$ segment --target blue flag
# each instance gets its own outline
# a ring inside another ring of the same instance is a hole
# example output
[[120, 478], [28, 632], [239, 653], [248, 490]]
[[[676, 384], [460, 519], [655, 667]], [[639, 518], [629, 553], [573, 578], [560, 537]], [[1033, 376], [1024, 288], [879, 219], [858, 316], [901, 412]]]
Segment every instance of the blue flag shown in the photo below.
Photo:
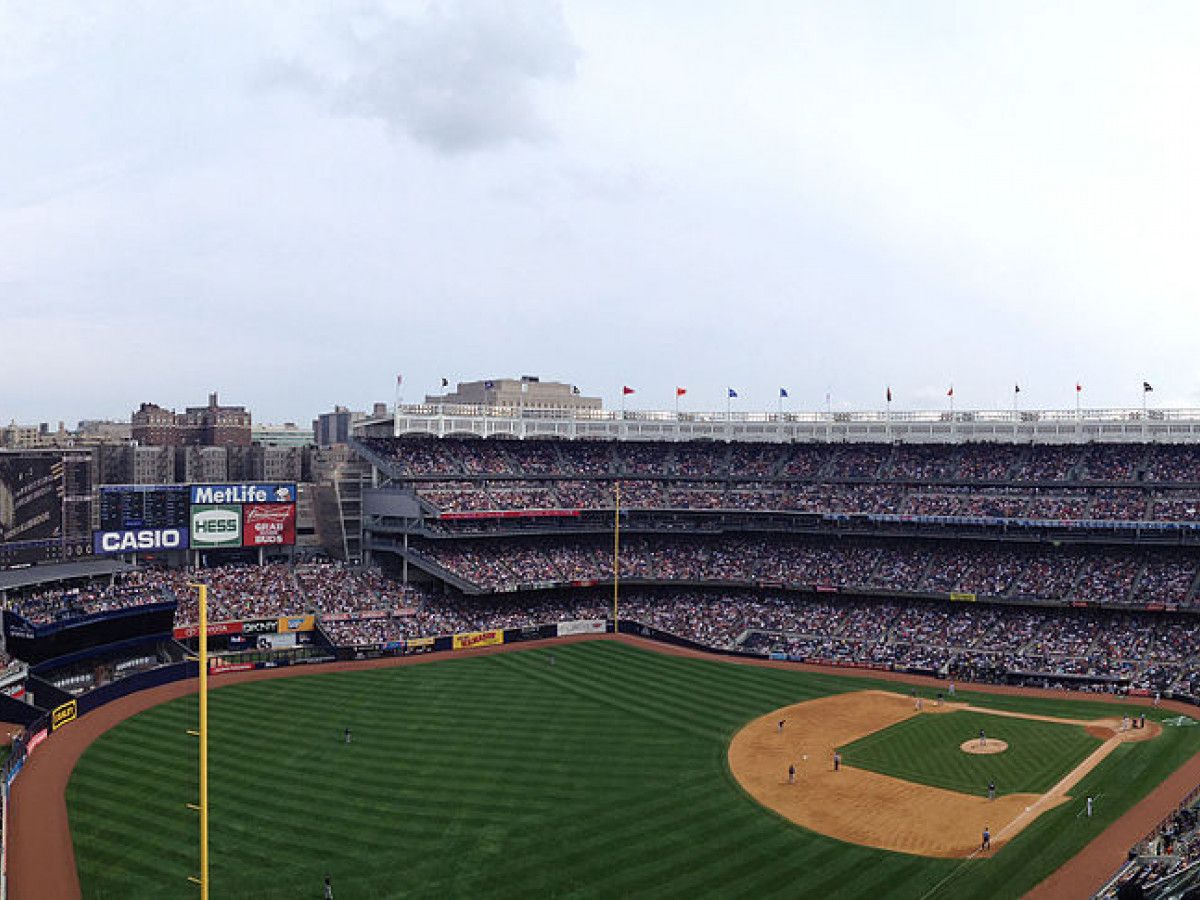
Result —
[[732, 388], [728, 388], [728, 394], [729, 398], [737, 398], [738, 396], [737, 392]]
[[484, 382], [484, 390], [493, 390], [495, 387], [494, 381], [488, 380]]
[[779, 394], [780, 398], [788, 398], [789, 394], [787, 389], [781, 387]]

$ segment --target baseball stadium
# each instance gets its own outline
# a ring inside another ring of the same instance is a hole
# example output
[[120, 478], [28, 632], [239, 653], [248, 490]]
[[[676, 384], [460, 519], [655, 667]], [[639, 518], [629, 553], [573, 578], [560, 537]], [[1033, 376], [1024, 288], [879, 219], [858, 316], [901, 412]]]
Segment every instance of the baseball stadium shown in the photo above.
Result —
[[1200, 888], [1200, 412], [1184, 410], [694, 413], [425, 404], [357, 421], [334, 480], [319, 486], [282, 481], [109, 485], [70, 451], [0, 454], [0, 596], [3, 600], [3, 897], [14, 898], [316, 898], [327, 883], [343, 898], [466, 896], [620, 896], [988, 898], [1183, 897]]

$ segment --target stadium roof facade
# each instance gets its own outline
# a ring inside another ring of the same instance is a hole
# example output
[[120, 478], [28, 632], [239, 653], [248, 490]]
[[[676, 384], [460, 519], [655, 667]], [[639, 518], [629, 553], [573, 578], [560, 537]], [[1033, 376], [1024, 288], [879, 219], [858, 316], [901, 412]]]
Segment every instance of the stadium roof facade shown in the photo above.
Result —
[[595, 440], [796, 442], [957, 443], [975, 442], [1064, 444], [1077, 443], [1200, 443], [1200, 409], [977, 410], [935, 411], [698, 412], [537, 409], [477, 405], [419, 404], [399, 406], [392, 417], [367, 419], [354, 425], [358, 437], [408, 436], [588, 439]]

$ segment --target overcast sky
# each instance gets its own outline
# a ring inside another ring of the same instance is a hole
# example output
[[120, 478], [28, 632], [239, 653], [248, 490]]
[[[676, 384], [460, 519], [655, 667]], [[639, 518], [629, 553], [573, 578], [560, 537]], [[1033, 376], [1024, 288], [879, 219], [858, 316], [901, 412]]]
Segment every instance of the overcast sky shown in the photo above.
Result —
[[774, 409], [780, 385], [798, 408], [879, 408], [890, 383], [897, 408], [943, 408], [952, 382], [958, 408], [1010, 408], [1017, 381], [1023, 406], [1073, 407], [1079, 378], [1085, 406], [1140, 405], [1143, 379], [1154, 384], [1153, 405], [1200, 407], [1200, 3], [846, 2], [404, 2], [398, 3], [0, 2], [0, 422], [127, 416], [141, 400], [182, 408], [219, 389], [224, 401], [251, 406], [257, 421], [307, 420], [326, 408], [392, 399], [396, 373], [404, 373], [406, 401], [453, 380], [529, 374], [572, 382], [616, 405], [622, 384], [636, 388], [630, 406], [669, 408], [676, 384], [688, 387], [687, 409], [724, 408], [727, 385], [739, 390], [738, 409]]

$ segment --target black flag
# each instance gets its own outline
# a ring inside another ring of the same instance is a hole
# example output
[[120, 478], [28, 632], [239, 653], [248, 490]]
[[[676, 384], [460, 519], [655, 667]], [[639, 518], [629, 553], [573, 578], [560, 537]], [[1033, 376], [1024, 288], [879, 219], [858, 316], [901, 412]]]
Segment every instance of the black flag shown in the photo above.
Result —
[[1153, 391], [1153, 387], [1149, 382], [1143, 381], [1143, 392], [1149, 392]]
[[1020, 393], [1020, 389], [1019, 384], [1015, 384], [1014, 387], [1014, 393]]
[[442, 378], [441, 379], [441, 386], [444, 388], [448, 387], [449, 381], [444, 377]]

